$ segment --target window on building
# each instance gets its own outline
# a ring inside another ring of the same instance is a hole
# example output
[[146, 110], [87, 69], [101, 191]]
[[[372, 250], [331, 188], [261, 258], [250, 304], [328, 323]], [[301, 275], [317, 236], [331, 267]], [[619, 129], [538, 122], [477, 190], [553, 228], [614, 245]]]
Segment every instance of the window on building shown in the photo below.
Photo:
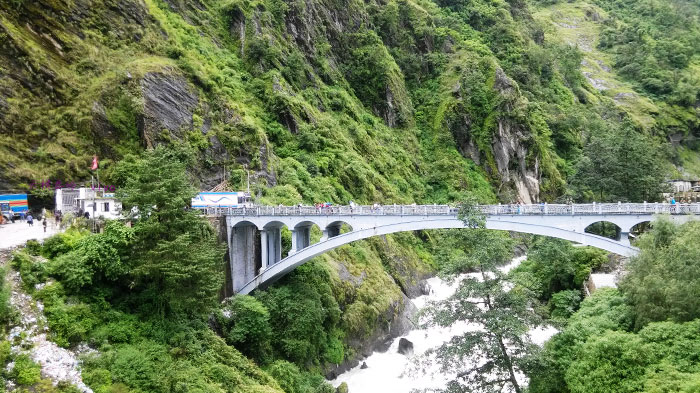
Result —
[[103, 205], [103, 211], [105, 212], [109, 212], [109, 202], [105, 202]]

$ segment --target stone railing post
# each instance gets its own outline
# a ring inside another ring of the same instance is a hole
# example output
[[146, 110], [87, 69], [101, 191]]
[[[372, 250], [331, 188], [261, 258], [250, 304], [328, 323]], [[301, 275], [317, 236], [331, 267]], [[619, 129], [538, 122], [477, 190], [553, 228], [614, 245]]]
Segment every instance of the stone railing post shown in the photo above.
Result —
[[545, 215], [548, 214], [548, 206], [547, 202], [544, 202], [544, 213]]

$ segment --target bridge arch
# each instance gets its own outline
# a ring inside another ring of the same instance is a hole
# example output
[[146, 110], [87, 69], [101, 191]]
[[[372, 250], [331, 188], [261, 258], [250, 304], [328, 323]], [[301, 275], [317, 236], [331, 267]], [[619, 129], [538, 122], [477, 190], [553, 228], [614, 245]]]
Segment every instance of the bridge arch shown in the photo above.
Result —
[[601, 220], [592, 223], [585, 227], [584, 232], [604, 237], [615, 240], [620, 240], [621, 234], [623, 232], [620, 226], [610, 221]]
[[[371, 237], [399, 232], [430, 229], [441, 229], [464, 228], [463, 221], [450, 216], [442, 218], [426, 219], [387, 224], [364, 229], [360, 229], [324, 239], [318, 243], [311, 245], [268, 267], [240, 289], [237, 293], [242, 294], [247, 294], [259, 287], [269, 285], [302, 264], [315, 257], [340, 246]], [[603, 249], [610, 252], [626, 256], [635, 255], [638, 250], [630, 245], [604, 237], [575, 230], [563, 229], [539, 224], [518, 222], [517, 220], [487, 219], [486, 229], [511, 231], [555, 237]]]
[[326, 225], [325, 229], [323, 230], [323, 234], [322, 241], [326, 239], [335, 237], [340, 235], [343, 231], [343, 227], [345, 226], [350, 229], [349, 231], [353, 230], [352, 226], [346, 222], [341, 220], [336, 220]]

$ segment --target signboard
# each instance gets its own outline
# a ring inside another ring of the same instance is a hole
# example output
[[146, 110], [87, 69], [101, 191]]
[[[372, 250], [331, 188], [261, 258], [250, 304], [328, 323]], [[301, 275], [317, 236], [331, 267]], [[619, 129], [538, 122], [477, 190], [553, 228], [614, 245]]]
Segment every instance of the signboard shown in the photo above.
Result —
[[201, 192], [194, 198], [192, 198], [192, 208], [221, 207], [242, 207], [246, 205], [246, 192]]

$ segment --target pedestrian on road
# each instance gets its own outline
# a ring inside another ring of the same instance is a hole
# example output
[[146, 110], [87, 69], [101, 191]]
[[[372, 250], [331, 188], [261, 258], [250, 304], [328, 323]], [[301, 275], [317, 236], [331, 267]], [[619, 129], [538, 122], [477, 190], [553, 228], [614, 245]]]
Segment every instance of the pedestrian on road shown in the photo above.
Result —
[[43, 222], [43, 228], [45, 234], [47, 230], [47, 221], [46, 217], [44, 217]]
[[33, 217], [30, 212], [30, 214], [27, 215], [26, 219], [29, 226], [33, 226], [33, 221], [34, 217]]

